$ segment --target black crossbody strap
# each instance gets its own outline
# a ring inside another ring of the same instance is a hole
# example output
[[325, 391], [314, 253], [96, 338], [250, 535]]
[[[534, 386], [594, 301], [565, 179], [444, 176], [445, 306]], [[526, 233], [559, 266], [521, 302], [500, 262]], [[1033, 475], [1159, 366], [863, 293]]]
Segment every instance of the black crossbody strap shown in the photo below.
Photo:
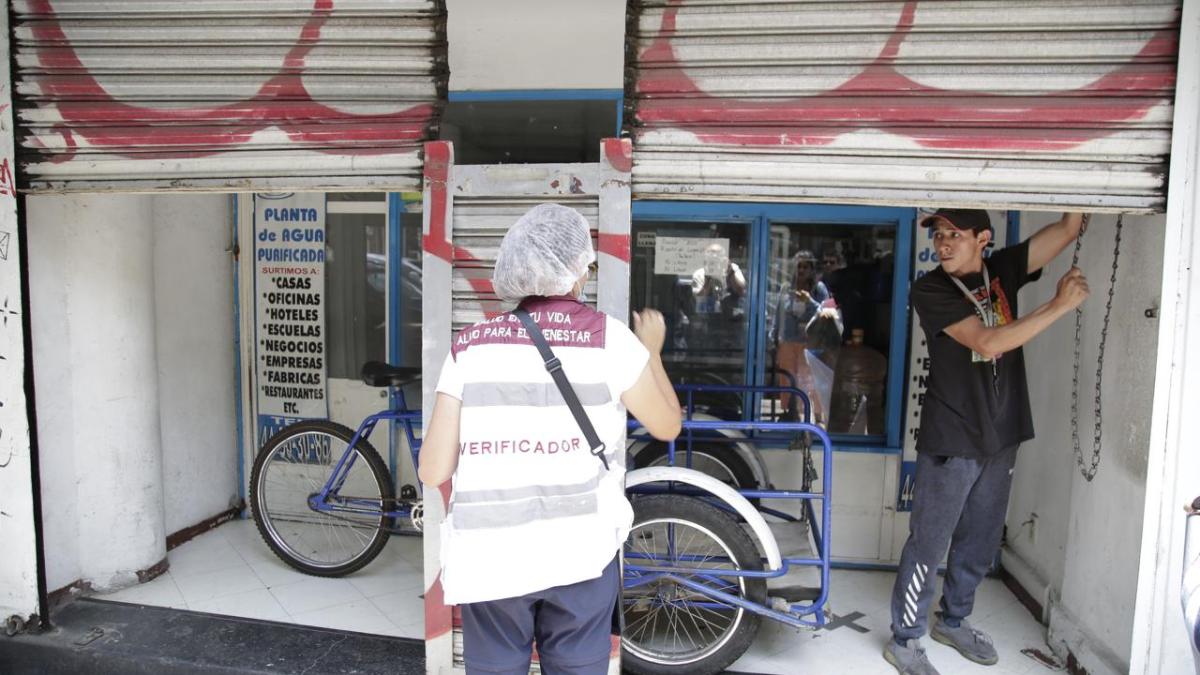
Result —
[[526, 310], [518, 308], [512, 312], [523, 323], [533, 342], [544, 360], [546, 369], [554, 380], [564, 400], [584, 435], [591, 449], [590, 452], [600, 460], [606, 470], [610, 469], [604, 454], [606, 446], [599, 438], [568, 379], [563, 371], [561, 363], [552, 351], [539, 327]]

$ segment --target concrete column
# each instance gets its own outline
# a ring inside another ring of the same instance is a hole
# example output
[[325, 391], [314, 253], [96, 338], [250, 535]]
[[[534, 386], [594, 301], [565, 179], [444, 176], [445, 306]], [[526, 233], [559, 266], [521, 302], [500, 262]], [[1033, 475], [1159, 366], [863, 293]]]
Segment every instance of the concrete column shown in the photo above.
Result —
[[[17, 228], [17, 204], [11, 169], [16, 164], [12, 126], [9, 62], [5, 59], [0, 64], [0, 297], [0, 442], [0, 591], [0, 622], [25, 622], [31, 615], [40, 614], [35, 536], [34, 493], [32, 489], [32, 463], [25, 388], [25, 336], [26, 318], [23, 314], [21, 238], [25, 234]], [[7, 47], [8, 30], [7, 13], [0, 13], [0, 40]]]
[[155, 327], [152, 197], [144, 195], [87, 195], [30, 198], [29, 203], [31, 242], [31, 298], [34, 317], [34, 361], [38, 403], [44, 507], [48, 515], [45, 529], [48, 566], [48, 587], [54, 589], [80, 579], [102, 590], [136, 583], [138, 571], [148, 569], [165, 558], [165, 540]]
[[1200, 233], [1196, 232], [1200, 218], [1200, 3], [1184, 2], [1182, 10], [1167, 214], [1160, 332], [1157, 363], [1138, 582], [1133, 629], [1130, 672], [1135, 674], [1190, 673], [1195, 668], [1180, 599], [1185, 524], [1183, 506], [1200, 494], [1200, 455], [1196, 446], [1200, 431], [1200, 346]]

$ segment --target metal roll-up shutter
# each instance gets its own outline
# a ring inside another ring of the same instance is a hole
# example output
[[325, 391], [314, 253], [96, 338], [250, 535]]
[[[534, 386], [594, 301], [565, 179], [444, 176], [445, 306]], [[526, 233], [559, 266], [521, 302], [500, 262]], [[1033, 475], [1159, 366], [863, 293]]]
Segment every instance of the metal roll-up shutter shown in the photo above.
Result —
[[634, 141], [634, 197], [844, 202], [1157, 212], [1165, 209], [1166, 157], [1169, 152], [1180, 12], [1178, 0], [1026, 0], [893, 2], [750, 2], [734, 0], [632, 0], [629, 24], [627, 102]]
[[27, 191], [253, 190], [280, 189], [420, 189], [422, 143], [433, 137], [446, 86], [444, 1], [438, 0], [13, 0], [18, 157]]
[[[573, 208], [581, 213], [593, 227], [593, 248], [598, 248], [599, 194], [546, 197], [455, 197], [453, 213], [453, 238], [456, 252], [451, 267], [451, 333], [456, 334], [464, 327], [498, 315], [509, 309], [495, 294], [492, 285], [492, 277], [501, 239], [510, 227], [527, 211], [538, 204], [550, 201]], [[587, 297], [595, 299], [597, 295], [596, 280], [592, 277], [584, 290]]]

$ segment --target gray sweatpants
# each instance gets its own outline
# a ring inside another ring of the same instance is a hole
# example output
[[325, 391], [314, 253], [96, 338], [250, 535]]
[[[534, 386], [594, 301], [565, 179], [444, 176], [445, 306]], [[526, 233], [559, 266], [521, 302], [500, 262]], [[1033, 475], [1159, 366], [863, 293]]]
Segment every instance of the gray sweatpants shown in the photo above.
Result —
[[1017, 447], [1013, 446], [983, 460], [955, 457], [942, 457], [922, 453], [918, 454], [909, 536], [902, 553], [891, 602], [892, 631], [898, 641], [924, 636], [938, 566], [950, 546], [940, 606], [946, 616], [964, 618], [971, 614], [976, 589], [997, 553], [1003, 529]]

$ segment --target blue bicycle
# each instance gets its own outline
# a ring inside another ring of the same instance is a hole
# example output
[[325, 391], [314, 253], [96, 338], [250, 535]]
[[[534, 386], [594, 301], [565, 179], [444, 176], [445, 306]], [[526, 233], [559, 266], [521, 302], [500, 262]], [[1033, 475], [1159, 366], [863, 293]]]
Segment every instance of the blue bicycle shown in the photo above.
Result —
[[265, 542], [280, 559], [297, 570], [312, 575], [334, 577], [349, 574], [368, 564], [379, 554], [393, 533], [420, 533], [422, 510], [417, 492], [396, 497], [392, 474], [369, 438], [379, 421], [398, 421], [404, 428], [415, 468], [421, 440], [414, 434], [414, 427], [420, 425], [421, 411], [407, 406], [402, 388], [421, 380], [421, 367], [398, 367], [379, 362], [368, 362], [362, 369], [362, 381], [373, 387], [393, 387], [392, 406], [387, 410], [366, 417], [355, 430], [328, 420], [302, 421], [287, 427], [269, 438], [255, 459], [250, 479], [249, 500], [254, 521]]

